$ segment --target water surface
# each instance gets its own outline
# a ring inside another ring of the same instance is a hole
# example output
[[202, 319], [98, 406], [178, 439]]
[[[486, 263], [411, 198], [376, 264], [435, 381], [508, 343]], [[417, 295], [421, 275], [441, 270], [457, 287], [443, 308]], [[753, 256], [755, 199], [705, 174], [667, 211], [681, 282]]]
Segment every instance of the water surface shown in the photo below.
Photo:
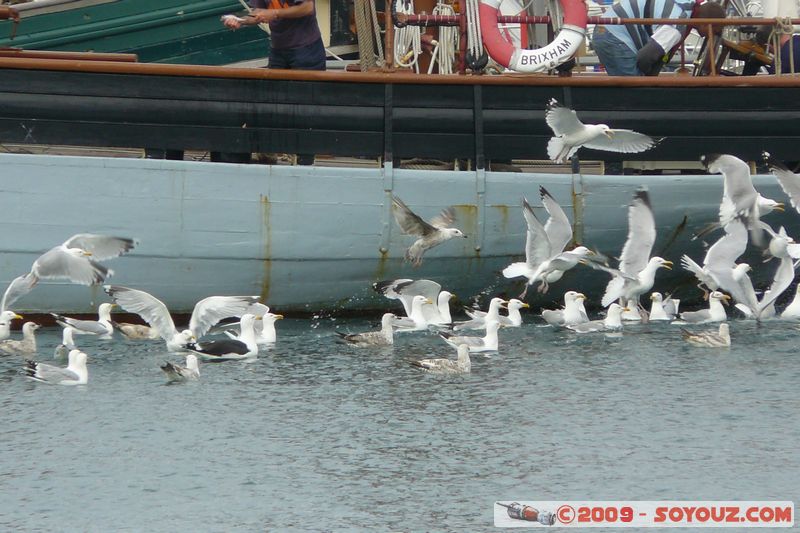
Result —
[[[392, 530], [397, 531], [472, 531], [492, 529], [494, 500], [684, 500], [800, 500], [799, 358], [796, 351], [800, 332], [785, 323], [732, 323], [733, 348], [721, 350], [694, 348], [682, 342], [677, 325], [634, 326], [621, 339], [552, 330], [527, 316], [523, 328], [501, 331], [501, 352], [490, 357], [474, 355], [471, 375], [446, 377], [425, 374], [407, 364], [415, 358], [456, 355], [435, 334], [400, 335], [394, 349], [364, 350], [335, 343], [333, 330], [362, 331], [377, 324], [370, 320], [285, 320], [278, 323], [279, 343], [253, 361], [202, 365], [200, 382], [166, 386], [159, 364], [182, 359], [166, 352], [163, 343], [75, 338], [90, 356], [90, 384], [78, 387], [49, 386], [25, 380], [19, 373], [21, 357], [0, 357], [3, 436], [0, 442], [0, 526], [3, 530], [122, 531]], [[41, 330], [39, 360], [48, 361], [61, 333], [53, 328]]]

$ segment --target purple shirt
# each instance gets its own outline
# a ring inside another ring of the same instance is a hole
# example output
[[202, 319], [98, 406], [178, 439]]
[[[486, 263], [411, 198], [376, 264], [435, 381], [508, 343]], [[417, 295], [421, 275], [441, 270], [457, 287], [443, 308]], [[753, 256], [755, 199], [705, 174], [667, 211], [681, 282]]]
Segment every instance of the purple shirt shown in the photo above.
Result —
[[[297, 18], [280, 19], [269, 23], [271, 34], [271, 46], [277, 50], [282, 50], [298, 48], [310, 45], [320, 39], [321, 35], [316, 18], [315, 8], [311, 15]], [[278, 9], [298, 5], [306, 1], [312, 2], [315, 0], [250, 0], [251, 7], [259, 9]]]

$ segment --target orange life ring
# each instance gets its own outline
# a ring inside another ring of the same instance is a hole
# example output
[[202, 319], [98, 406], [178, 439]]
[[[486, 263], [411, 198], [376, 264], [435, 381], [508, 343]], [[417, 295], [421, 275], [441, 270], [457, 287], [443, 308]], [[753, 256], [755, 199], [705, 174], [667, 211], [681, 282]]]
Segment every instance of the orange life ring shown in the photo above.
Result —
[[499, 30], [497, 19], [500, 0], [480, 0], [479, 12], [482, 37], [483, 43], [492, 59], [505, 67], [518, 72], [539, 72], [552, 69], [571, 58], [584, 41], [588, 17], [588, 11], [584, 0], [559, 0], [564, 14], [564, 20], [561, 29], [552, 42], [542, 48], [531, 50], [516, 48], [503, 38]]

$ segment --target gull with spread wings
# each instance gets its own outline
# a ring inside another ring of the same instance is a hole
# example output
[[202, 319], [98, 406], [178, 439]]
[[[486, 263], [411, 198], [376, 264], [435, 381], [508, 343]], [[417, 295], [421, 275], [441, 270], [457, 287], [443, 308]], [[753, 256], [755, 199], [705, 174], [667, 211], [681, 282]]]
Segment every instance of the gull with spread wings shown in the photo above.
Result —
[[207, 333], [211, 327], [224, 318], [235, 316], [240, 317], [248, 311], [251, 305], [257, 302], [258, 296], [211, 296], [200, 301], [195, 305], [190, 321], [189, 328], [179, 332], [176, 328], [168, 309], [165, 304], [150, 294], [143, 291], [120, 286], [105, 285], [104, 290], [117, 305], [129, 312], [136, 313], [153, 328], [166, 342], [168, 350], [184, 350], [186, 346]]
[[574, 155], [581, 146], [592, 149], [625, 153], [639, 153], [654, 147], [661, 140], [628, 129], [613, 129], [605, 124], [584, 124], [579, 120], [575, 111], [560, 104], [554, 97], [549, 102], [546, 109], [545, 120], [554, 133], [547, 146], [548, 155], [553, 162], [563, 163]]
[[519, 298], [524, 299], [529, 286], [540, 281], [538, 292], [546, 293], [550, 284], [559, 281], [565, 272], [594, 252], [581, 245], [566, 253], [564, 249], [573, 237], [572, 227], [566, 215], [560, 206], [544, 187], [540, 187], [540, 195], [542, 203], [549, 215], [548, 221], [542, 226], [527, 200], [523, 197], [523, 213], [527, 226], [525, 254], [526, 252], [526, 261], [513, 263], [503, 270], [503, 274], [506, 278], [525, 277], [529, 280]]
[[403, 234], [414, 235], [419, 237], [408, 249], [405, 254], [405, 259], [411, 262], [415, 267], [421, 264], [423, 255], [427, 250], [455, 237], [467, 238], [459, 229], [451, 227], [455, 222], [455, 210], [451, 207], [447, 208], [428, 222], [416, 214], [401, 200], [397, 196], [393, 196], [392, 210], [396, 221]]

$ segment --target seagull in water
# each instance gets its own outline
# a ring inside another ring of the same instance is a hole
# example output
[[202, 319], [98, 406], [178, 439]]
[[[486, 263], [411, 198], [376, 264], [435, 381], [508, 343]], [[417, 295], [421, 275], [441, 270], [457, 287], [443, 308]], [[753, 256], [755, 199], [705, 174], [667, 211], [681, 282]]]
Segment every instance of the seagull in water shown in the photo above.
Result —
[[468, 346], [470, 352], [474, 353], [498, 350], [498, 331], [500, 327], [500, 323], [495, 320], [488, 320], [486, 324], [486, 333], [484, 337], [455, 336], [448, 332], [442, 332], [438, 334], [449, 344], [457, 349], [459, 345], [464, 344]]
[[618, 300], [622, 304], [639, 306], [639, 297], [653, 287], [656, 271], [660, 268], [671, 269], [673, 263], [658, 256], [649, 257], [656, 238], [656, 227], [648, 193], [644, 190], [637, 190], [628, 210], [628, 235], [621, 254], [618, 270], [592, 262], [586, 263], [595, 268], [606, 271], [613, 276], [608, 284], [601, 303], [605, 307]]
[[589, 321], [584, 305], [586, 297], [583, 293], [579, 293], [575, 291], [567, 291], [564, 295], [564, 307], [560, 310], [543, 310], [541, 314], [542, 318], [551, 326], [557, 326], [572, 325], [587, 322]]
[[9, 309], [18, 299], [32, 290], [35, 280], [32, 275], [27, 274], [16, 278], [8, 286], [0, 302], [0, 341], [9, 338], [10, 334], [10, 324], [13, 319], [22, 319], [22, 317]]
[[257, 356], [258, 352], [258, 344], [256, 343], [254, 326], [255, 320], [261, 320], [261, 317], [257, 317], [249, 313], [243, 314], [240, 321], [241, 329], [241, 333], [237, 339], [224, 339], [206, 342], [201, 345], [196, 345], [192, 343], [187, 345], [187, 349], [200, 356], [205, 360], [217, 362], [253, 358]]
[[727, 320], [727, 314], [723, 306], [723, 302], [730, 300], [730, 296], [719, 291], [713, 291], [709, 297], [709, 308], [695, 311], [684, 312], [680, 313], [680, 319], [685, 323], [692, 323], [699, 324], [713, 322], [723, 322]]
[[408, 208], [406, 204], [396, 196], [392, 196], [392, 209], [395, 219], [403, 234], [414, 235], [419, 237], [405, 253], [405, 259], [411, 262], [415, 267], [421, 264], [423, 255], [426, 251], [450, 239], [457, 237], [466, 238], [462, 231], [451, 226], [455, 223], [455, 212], [452, 207], [445, 209], [438, 215], [427, 222]]
[[35, 331], [41, 327], [33, 322], [26, 322], [22, 328], [23, 336], [22, 340], [8, 339], [0, 341], [0, 355], [31, 355], [36, 354], [37, 348]]
[[540, 281], [539, 292], [544, 293], [548, 290], [549, 284], [559, 280], [565, 272], [593, 253], [587, 247], [579, 246], [570, 251], [564, 252], [564, 249], [573, 237], [572, 227], [566, 215], [559, 205], [544, 187], [540, 187], [540, 196], [543, 205], [550, 216], [546, 224], [542, 225], [527, 200], [523, 197], [523, 213], [527, 226], [525, 255], [527, 261], [513, 263], [502, 271], [505, 278], [526, 277], [528, 281], [523, 292], [518, 298], [524, 299], [529, 286]]
[[665, 300], [660, 292], [652, 292], [650, 297], [651, 301], [651, 309], [649, 315], [649, 321], [670, 321], [677, 317], [680, 300], [672, 298], [668, 298]]
[[681, 328], [682, 338], [689, 343], [696, 346], [705, 347], [731, 347], [731, 342], [730, 331], [728, 323], [724, 322], [719, 325], [718, 331], [710, 331], [694, 333]]
[[465, 308], [464, 310], [471, 320], [456, 323], [453, 328], [454, 331], [459, 331], [467, 329], [484, 329], [488, 321], [493, 320], [502, 323], [500, 312], [501, 308], [509, 302], [499, 297], [495, 297], [490, 300], [489, 306], [487, 312]]
[[157, 331], [150, 327], [142, 324], [124, 323], [116, 322], [112, 320], [110, 324], [126, 338], [130, 340], [155, 340], [161, 338]]
[[77, 348], [73, 339], [73, 334], [75, 330], [71, 327], [64, 327], [62, 330], [62, 340], [61, 344], [57, 345], [54, 351], [54, 359], [59, 360], [63, 360], [68, 359], [69, 352]]
[[23, 371], [28, 378], [43, 383], [65, 385], [82, 385], [88, 383], [88, 370], [86, 364], [87, 358], [87, 354], [76, 349], [69, 352], [68, 358], [69, 362], [67, 368], [62, 368], [26, 359]]
[[199, 301], [195, 306], [192, 313], [188, 329], [179, 332], [176, 328], [166, 305], [155, 297], [143, 291], [121, 286], [107, 285], [103, 288], [113, 301], [127, 311], [138, 314], [141, 318], [157, 331], [166, 342], [168, 350], [184, 350], [186, 346], [207, 333], [210, 328], [224, 318], [241, 316], [247, 312], [248, 308], [258, 300], [258, 296], [212, 296]]
[[458, 357], [456, 361], [444, 358], [430, 359], [425, 359], [417, 361], [413, 361], [411, 365], [422, 369], [430, 373], [445, 374], [453, 374], [468, 373], [471, 371], [470, 348], [465, 344], [460, 344], [457, 349]]
[[73, 329], [75, 334], [84, 335], [95, 335], [102, 339], [112, 339], [114, 329], [111, 323], [110, 317], [111, 309], [116, 305], [112, 303], [102, 303], [98, 309], [98, 321], [86, 320], [80, 320], [53, 313], [51, 313], [57, 323], [65, 328], [70, 327]]
[[386, 313], [382, 316], [381, 327], [380, 331], [372, 331], [363, 333], [347, 334], [336, 332], [344, 342], [359, 347], [368, 347], [393, 346], [393, 331], [394, 323], [397, 317], [392, 313]]
[[546, 107], [545, 120], [554, 133], [547, 146], [548, 155], [554, 163], [563, 163], [574, 155], [580, 147], [584, 146], [592, 149], [615, 152], [628, 153], [637, 153], [645, 151], [655, 146], [660, 140], [631, 130], [621, 129], [613, 129], [605, 124], [593, 124], [585, 125], [579, 120], [575, 111], [560, 104], [556, 99], [552, 98]]
[[422, 314], [427, 324], [432, 325], [447, 325], [452, 323], [449, 302], [455, 295], [443, 289], [439, 283], [429, 280], [396, 279], [380, 281], [373, 284], [373, 289], [387, 298], [399, 300], [403, 306], [407, 317], [411, 317], [413, 296], [421, 295], [429, 300], [434, 304], [425, 303], [422, 307]]
[[8, 310], [0, 312], [0, 341], [10, 338], [11, 324], [12, 320], [17, 319], [22, 319], [23, 317], [14, 312]]
[[186, 358], [185, 367], [175, 363], [166, 362], [160, 367], [167, 377], [168, 383], [194, 381], [199, 380], [199, 363], [196, 355], [187, 353]]
[[586, 333], [604, 331], [619, 331], [623, 328], [622, 321], [622, 313], [627, 309], [614, 302], [609, 307], [605, 319], [586, 322], [565, 326], [578, 333]]

